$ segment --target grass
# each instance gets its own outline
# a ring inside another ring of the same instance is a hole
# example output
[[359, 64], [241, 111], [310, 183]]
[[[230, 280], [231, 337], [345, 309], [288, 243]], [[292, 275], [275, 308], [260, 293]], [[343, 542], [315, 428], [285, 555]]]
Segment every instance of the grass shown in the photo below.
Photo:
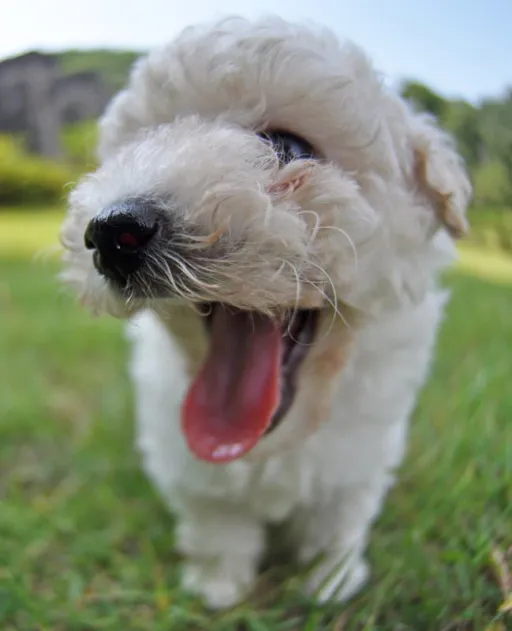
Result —
[[34, 228], [34, 215], [0, 215], [0, 493], [0, 630], [5, 631], [300, 631], [476, 631], [506, 629], [509, 622], [503, 604], [511, 587], [503, 579], [512, 564], [512, 399], [510, 391], [512, 332], [512, 276], [509, 257], [465, 248], [461, 267], [445, 281], [454, 290], [431, 379], [422, 395], [414, 418], [407, 461], [373, 533], [370, 550], [374, 573], [370, 586], [348, 606], [317, 607], [300, 595], [300, 581], [287, 566], [278, 563], [254, 599], [230, 612], [213, 616], [178, 588], [179, 560], [173, 550], [173, 521], [142, 474], [133, 448], [132, 401], [126, 373], [127, 349], [119, 321], [91, 318], [56, 284], [56, 261], [28, 258], [33, 249], [52, 244], [60, 216], [55, 210]]

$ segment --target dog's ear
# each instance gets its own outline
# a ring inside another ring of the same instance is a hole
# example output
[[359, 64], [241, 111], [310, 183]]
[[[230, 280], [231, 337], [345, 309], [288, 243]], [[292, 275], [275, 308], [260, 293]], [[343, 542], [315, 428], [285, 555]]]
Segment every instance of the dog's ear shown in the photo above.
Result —
[[431, 118], [425, 116], [416, 118], [412, 136], [412, 150], [413, 158], [412, 177], [419, 193], [430, 202], [437, 219], [437, 223], [444, 225], [452, 237], [458, 239], [466, 234], [469, 227], [466, 216], [467, 208], [472, 196], [472, 187], [463, 161], [459, 154], [451, 137], [439, 128]]

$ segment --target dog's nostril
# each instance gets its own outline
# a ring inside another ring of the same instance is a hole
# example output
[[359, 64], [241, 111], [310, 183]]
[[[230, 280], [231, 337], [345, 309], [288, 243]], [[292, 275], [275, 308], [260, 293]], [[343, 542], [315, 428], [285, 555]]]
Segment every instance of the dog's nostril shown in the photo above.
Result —
[[87, 226], [84, 236], [84, 241], [86, 249], [97, 249], [102, 253], [115, 252], [128, 254], [136, 252], [147, 246], [158, 230], [159, 220], [157, 213], [146, 204], [134, 202], [126, 202], [108, 208], [92, 219]]
[[158, 228], [158, 223], [149, 224], [136, 221], [119, 226], [119, 230], [114, 233], [115, 247], [119, 250], [128, 254], [139, 250], [147, 246], [149, 242], [156, 233]]
[[94, 226], [93, 228], [93, 223], [92, 221], [88, 224], [84, 237], [85, 247], [90, 250], [95, 249], [95, 244], [93, 238]]
[[122, 232], [118, 238], [118, 246], [122, 247], [134, 249], [140, 247], [140, 241], [137, 236], [130, 232]]
[[85, 246], [87, 249], [110, 250], [117, 250], [128, 254], [139, 250], [145, 247], [156, 233], [158, 229], [158, 224], [156, 221], [150, 224], [131, 217], [113, 218], [111, 215], [106, 218], [96, 218], [91, 221], [87, 227], [84, 237]]

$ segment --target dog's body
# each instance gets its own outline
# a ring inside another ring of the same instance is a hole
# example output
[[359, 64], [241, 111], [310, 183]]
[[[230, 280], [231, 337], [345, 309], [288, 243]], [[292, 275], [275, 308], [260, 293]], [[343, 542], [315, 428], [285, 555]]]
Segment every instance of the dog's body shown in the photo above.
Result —
[[[402, 460], [408, 418], [427, 370], [435, 335], [445, 300], [443, 293], [433, 291], [417, 308], [409, 308], [361, 329], [336, 386], [335, 394], [320, 427], [309, 428], [312, 422], [311, 406], [318, 401], [317, 383], [303, 389], [287, 419], [246, 458], [223, 466], [199, 463], [190, 455], [180, 427], [181, 405], [190, 382], [181, 348], [158, 318], [148, 311], [135, 320], [130, 332], [136, 346], [131, 369], [136, 386], [138, 430], [138, 444], [144, 456], [145, 469], [179, 519], [178, 545], [190, 561], [185, 578], [187, 587], [204, 595], [213, 606], [229, 605], [241, 596], [253, 581], [264, 546], [264, 525], [288, 520], [301, 560], [312, 561], [316, 555], [327, 554], [328, 560], [313, 579], [310, 587], [316, 591], [337, 565], [342, 565], [320, 592], [320, 598], [351, 596], [362, 583], [367, 571], [362, 556], [371, 523], [378, 514], [385, 494], [393, 481], [393, 470]], [[352, 553], [351, 565], [343, 567], [343, 560]], [[218, 559], [220, 564], [212, 570], [211, 562]]]
[[[74, 191], [63, 239], [69, 251], [66, 277], [93, 308], [132, 318], [129, 329], [134, 348], [131, 370], [135, 385], [139, 443], [146, 471], [178, 518], [177, 544], [186, 557], [184, 579], [186, 587], [203, 595], [212, 606], [228, 606], [243, 596], [253, 583], [264, 546], [264, 525], [286, 521], [302, 561], [326, 553], [309, 586], [322, 597], [349, 598], [368, 576], [363, 556], [370, 527], [380, 508], [403, 456], [409, 417], [426, 376], [447, 296], [436, 287], [436, 273], [454, 258], [453, 237], [463, 233], [471, 186], [449, 139], [431, 122], [384, 89], [363, 54], [351, 45], [340, 46], [330, 34], [267, 19], [256, 23], [234, 20], [184, 33], [175, 43], [139, 64], [127, 89], [114, 99], [101, 124], [101, 168]], [[153, 219], [143, 236], [116, 232], [116, 247], [131, 256], [132, 271], [105, 270], [104, 225], [87, 228], [86, 249], [82, 241], [88, 223], [107, 207], [110, 230], [121, 205], [124, 218], [149, 203]], [[257, 133], [275, 130], [291, 132], [315, 153], [279, 160], [279, 151]], [[219, 375], [231, 373], [228, 359], [241, 362], [227, 386], [234, 402], [209, 403], [223, 387]], [[302, 345], [291, 335], [294, 319], [287, 316], [280, 343], [276, 321], [288, 313], [306, 314], [295, 336], [310, 335]], [[228, 417], [234, 409], [245, 410], [248, 421], [211, 420], [221, 410]], [[213, 305], [209, 330], [197, 309], [203, 304]], [[238, 375], [250, 375], [260, 386], [238, 385]], [[298, 368], [285, 364], [286, 348], [295, 353]], [[230, 330], [241, 351], [228, 351]], [[247, 333], [246, 313], [252, 314], [253, 328]], [[252, 413], [248, 400], [261, 411]]]

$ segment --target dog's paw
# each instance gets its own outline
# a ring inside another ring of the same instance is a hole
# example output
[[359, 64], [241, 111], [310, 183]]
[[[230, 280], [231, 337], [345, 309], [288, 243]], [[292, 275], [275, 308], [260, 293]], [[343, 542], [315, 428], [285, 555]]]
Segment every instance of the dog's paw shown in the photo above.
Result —
[[243, 580], [226, 570], [220, 565], [213, 566], [199, 563], [189, 562], [184, 566], [182, 576], [182, 585], [185, 590], [202, 598], [209, 607], [213, 609], [224, 609], [229, 608], [237, 604], [245, 596], [250, 585], [250, 580]]
[[339, 567], [333, 566], [333, 562], [327, 562], [315, 568], [307, 583], [307, 589], [308, 595], [312, 596], [319, 602], [323, 603], [329, 601], [344, 602], [348, 600], [358, 592], [364, 585], [367, 581], [369, 576], [369, 568], [367, 563], [363, 559], [359, 559], [355, 562], [342, 565], [341, 563]]

